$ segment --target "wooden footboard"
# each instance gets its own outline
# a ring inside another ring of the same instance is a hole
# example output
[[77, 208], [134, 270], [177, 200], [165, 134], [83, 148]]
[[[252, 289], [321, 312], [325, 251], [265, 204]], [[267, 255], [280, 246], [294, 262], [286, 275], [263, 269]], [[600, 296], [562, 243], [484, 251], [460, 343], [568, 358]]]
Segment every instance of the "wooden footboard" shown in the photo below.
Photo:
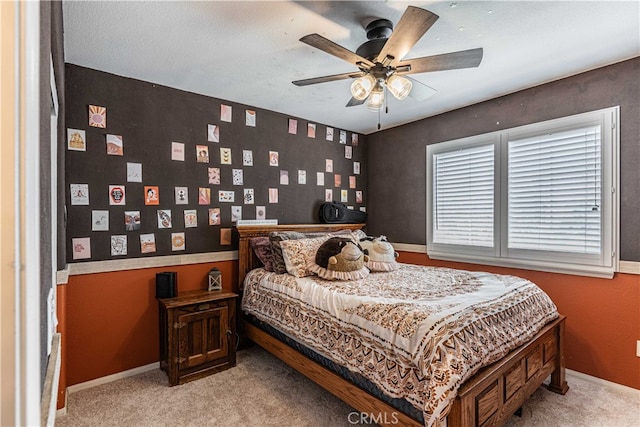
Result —
[[566, 317], [562, 316], [548, 324], [528, 343], [516, 349], [499, 361], [482, 369], [462, 385], [448, 417], [448, 427], [467, 426], [499, 426], [504, 424], [535, 390], [551, 375], [550, 390], [564, 395], [569, 390], [565, 378], [563, 347], [564, 323]]

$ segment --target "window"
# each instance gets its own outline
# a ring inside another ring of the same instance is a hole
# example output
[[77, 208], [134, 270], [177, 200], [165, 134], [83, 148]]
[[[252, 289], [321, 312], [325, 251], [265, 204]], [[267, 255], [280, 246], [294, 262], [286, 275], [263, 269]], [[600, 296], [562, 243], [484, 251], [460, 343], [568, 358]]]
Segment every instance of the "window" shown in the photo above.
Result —
[[615, 107], [492, 133], [427, 146], [427, 251], [431, 258], [588, 275], [611, 277], [618, 267], [618, 197], [617, 193], [618, 153], [618, 124], [619, 108]]

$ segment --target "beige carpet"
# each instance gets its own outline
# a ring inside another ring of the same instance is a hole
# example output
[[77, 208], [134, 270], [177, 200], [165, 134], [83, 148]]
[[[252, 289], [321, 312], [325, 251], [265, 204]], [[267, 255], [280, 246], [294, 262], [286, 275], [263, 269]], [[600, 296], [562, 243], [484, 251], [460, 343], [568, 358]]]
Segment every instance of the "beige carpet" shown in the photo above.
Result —
[[[259, 347], [254, 347], [238, 353], [238, 365], [234, 368], [181, 386], [169, 387], [165, 373], [158, 369], [74, 393], [68, 396], [67, 414], [56, 419], [56, 426], [137, 426], [293, 426], [297, 427], [310, 426], [354, 426], [348, 420], [357, 420], [356, 416], [348, 417], [352, 409]], [[625, 427], [640, 427], [640, 393], [629, 393], [611, 390], [571, 375], [568, 379], [570, 390], [564, 397], [540, 388], [523, 407], [523, 418], [514, 416], [506, 425], [512, 427], [530, 426]]]

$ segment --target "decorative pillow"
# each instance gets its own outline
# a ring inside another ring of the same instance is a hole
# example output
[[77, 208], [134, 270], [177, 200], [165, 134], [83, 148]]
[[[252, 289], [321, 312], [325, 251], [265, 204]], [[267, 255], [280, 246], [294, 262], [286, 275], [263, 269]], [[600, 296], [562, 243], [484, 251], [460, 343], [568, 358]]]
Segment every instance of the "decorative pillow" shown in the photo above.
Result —
[[352, 233], [357, 241], [359, 242], [362, 239], [367, 237], [367, 235], [363, 230], [359, 229], [358, 230], [354, 230]]
[[273, 261], [273, 256], [271, 244], [269, 238], [265, 236], [266, 237], [259, 237], [251, 238], [249, 242], [255, 254], [262, 263], [266, 271], [274, 272]]
[[372, 272], [386, 272], [398, 269], [398, 265], [396, 261], [398, 254], [394, 249], [392, 245], [387, 241], [386, 236], [382, 236], [378, 237], [366, 237], [360, 240], [360, 245], [368, 258], [366, 265]]
[[281, 245], [282, 241], [305, 238], [306, 236], [302, 233], [290, 231], [286, 231], [282, 232], [274, 232], [270, 233], [269, 238], [272, 247], [273, 267], [274, 272], [279, 274], [283, 274], [287, 272], [285, 263], [283, 257]]
[[[269, 238], [271, 243], [273, 262], [273, 271], [279, 274], [287, 273], [287, 270], [282, 253], [281, 242], [287, 240], [293, 240], [323, 236], [331, 237], [331, 236], [347, 234], [352, 235], [351, 230], [346, 229], [335, 232], [328, 233], [326, 232], [314, 232], [302, 233], [294, 231], [279, 231], [270, 233]], [[354, 238], [357, 243], [358, 239], [354, 237]]]
[[331, 237], [323, 243], [318, 249], [313, 262], [309, 262], [308, 269], [324, 279], [331, 280], [357, 280], [362, 279], [368, 276], [369, 271], [364, 265], [368, 258], [362, 251], [359, 245], [350, 238], [346, 237]]
[[319, 248], [329, 237], [327, 234], [313, 238], [306, 238], [294, 240], [284, 240], [280, 242], [284, 261], [286, 266], [286, 271], [290, 274], [296, 277], [302, 277], [309, 276], [313, 274], [307, 267], [310, 260], [313, 260]]

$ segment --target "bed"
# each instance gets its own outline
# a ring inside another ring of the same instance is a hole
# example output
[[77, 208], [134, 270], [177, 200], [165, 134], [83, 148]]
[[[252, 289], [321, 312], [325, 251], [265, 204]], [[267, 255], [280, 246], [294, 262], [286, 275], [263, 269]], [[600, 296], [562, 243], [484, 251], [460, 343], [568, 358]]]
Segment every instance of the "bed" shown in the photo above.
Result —
[[[354, 408], [379, 425], [408, 425], [488, 426], [504, 424], [521, 406], [524, 401], [550, 376], [549, 390], [562, 394], [567, 392], [563, 351], [564, 321], [546, 295], [533, 284], [519, 278], [428, 267], [405, 265], [395, 273], [371, 273], [372, 282], [337, 283], [312, 277], [293, 278], [290, 274], [266, 273], [251, 246], [252, 239], [269, 236], [271, 232], [294, 231], [308, 233], [328, 233], [361, 230], [362, 224], [310, 225], [236, 226], [239, 244], [239, 272], [236, 292], [244, 296], [239, 328], [243, 337], [264, 348]], [[406, 294], [412, 303], [407, 312], [404, 287], [389, 291], [388, 283], [400, 278], [408, 278], [408, 283], [419, 283], [423, 276], [444, 281], [437, 294], [443, 298], [437, 308], [417, 307], [414, 295]], [[338, 312], [350, 311], [348, 318], [326, 320], [323, 316], [334, 309]], [[472, 314], [481, 306], [496, 312], [479, 320]], [[467, 302], [487, 292], [492, 296], [473, 304]], [[369, 305], [357, 302], [358, 294], [366, 294]], [[454, 309], [457, 303], [467, 308], [459, 316]], [[425, 317], [424, 311], [440, 313], [440, 317]], [[490, 294], [499, 288], [507, 288], [506, 294]], [[474, 286], [450, 286], [464, 281]], [[392, 310], [378, 308], [390, 303], [394, 306]], [[285, 315], [273, 307], [287, 307]], [[412, 320], [401, 324], [409, 311]], [[349, 308], [337, 308], [343, 299]], [[454, 322], [445, 327], [443, 318]], [[445, 336], [445, 331], [454, 329], [455, 333]], [[505, 309], [504, 302], [516, 301]], [[447, 295], [440, 295], [443, 289], [450, 289]]]

